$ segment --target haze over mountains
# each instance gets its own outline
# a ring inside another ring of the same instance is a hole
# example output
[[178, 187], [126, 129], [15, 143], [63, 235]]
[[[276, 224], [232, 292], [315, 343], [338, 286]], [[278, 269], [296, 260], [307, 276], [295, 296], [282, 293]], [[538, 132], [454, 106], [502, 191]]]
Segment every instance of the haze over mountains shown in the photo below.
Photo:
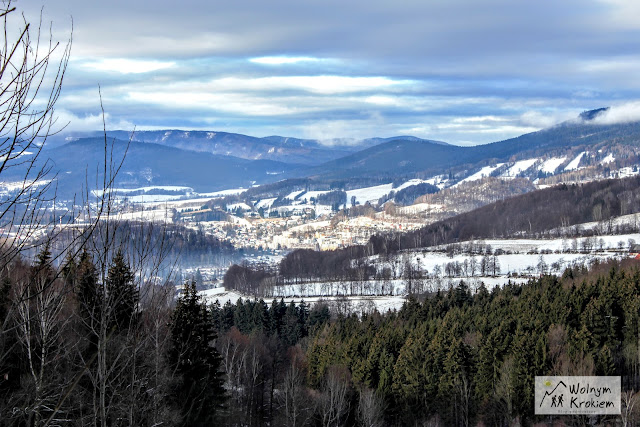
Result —
[[[640, 143], [640, 123], [601, 125], [589, 123], [605, 109], [583, 112], [579, 119], [515, 138], [484, 145], [464, 147], [407, 136], [368, 139], [363, 141], [326, 145], [319, 141], [274, 136], [262, 138], [224, 132], [184, 131], [173, 130], [136, 132], [128, 145], [130, 134], [124, 131], [109, 131], [107, 141], [114, 144], [112, 156], [115, 161], [126, 157], [116, 181], [118, 187], [133, 188], [152, 185], [170, 185], [190, 187], [198, 192], [203, 192], [258, 185], [290, 178], [309, 178], [318, 182], [342, 181], [348, 188], [350, 180], [361, 179], [387, 180], [419, 178], [424, 179], [445, 174], [458, 181], [486, 169], [486, 175], [498, 174], [519, 161], [526, 159], [512, 175], [528, 176], [551, 175], [592, 162], [633, 156]], [[97, 131], [86, 134], [65, 135], [67, 143], [60, 137], [48, 143], [41, 158], [49, 159], [52, 171], [58, 173], [58, 190], [64, 194], [77, 190], [82, 184], [95, 182], [95, 165], [104, 162], [104, 138]], [[568, 165], [581, 153], [593, 153], [578, 160], [575, 167]], [[552, 169], [545, 161], [555, 158]]]

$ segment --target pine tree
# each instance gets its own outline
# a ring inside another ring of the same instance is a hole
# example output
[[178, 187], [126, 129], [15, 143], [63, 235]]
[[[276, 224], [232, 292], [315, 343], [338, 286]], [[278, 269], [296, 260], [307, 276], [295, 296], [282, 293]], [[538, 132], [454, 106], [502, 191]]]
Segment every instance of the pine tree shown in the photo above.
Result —
[[80, 325], [83, 334], [88, 341], [88, 345], [85, 357], [90, 358], [97, 350], [99, 335], [99, 326], [102, 319], [102, 310], [103, 296], [98, 283], [98, 274], [95, 266], [89, 253], [85, 251], [81, 255], [79, 262], [75, 267], [75, 273], [73, 279], [78, 307], [78, 313], [81, 320]]
[[120, 332], [126, 330], [134, 320], [134, 317], [136, 312], [139, 294], [134, 281], [134, 276], [129, 266], [125, 260], [122, 251], [118, 250], [111, 263], [106, 281], [106, 285], [109, 302], [111, 306], [111, 315], [109, 318], [109, 323], [110, 329], [115, 328], [115, 331]]
[[172, 347], [169, 354], [169, 359], [176, 372], [181, 378], [175, 392], [175, 399], [182, 411], [183, 425], [197, 426], [213, 425], [225, 400], [221, 367], [221, 357], [213, 345], [216, 338], [209, 311], [203, 302], [201, 296], [197, 293], [195, 281], [185, 285], [184, 289], [177, 302], [171, 321], [171, 331]]
[[302, 336], [302, 329], [299, 323], [299, 315], [298, 310], [293, 301], [287, 306], [284, 318], [283, 325], [282, 333], [281, 337], [287, 346], [291, 346], [295, 345]]
[[78, 267], [76, 262], [71, 251], [69, 251], [66, 258], [65, 262], [62, 268], [62, 276], [65, 282], [70, 288], [75, 290], [76, 282], [77, 267]]
[[[37, 254], [32, 270], [31, 286], [34, 290], [34, 294], [38, 294], [37, 290], [38, 286], [45, 287], [50, 286], [55, 278], [55, 273], [52, 266], [52, 254], [50, 248], [50, 244], [47, 240], [47, 242], [41, 251]], [[39, 285], [35, 283], [39, 281]]]
[[93, 262], [89, 253], [85, 251], [81, 255], [80, 260], [75, 269], [75, 290], [81, 315], [87, 320], [91, 319], [96, 320], [98, 317], [102, 296], [98, 288], [98, 279], [97, 270]]

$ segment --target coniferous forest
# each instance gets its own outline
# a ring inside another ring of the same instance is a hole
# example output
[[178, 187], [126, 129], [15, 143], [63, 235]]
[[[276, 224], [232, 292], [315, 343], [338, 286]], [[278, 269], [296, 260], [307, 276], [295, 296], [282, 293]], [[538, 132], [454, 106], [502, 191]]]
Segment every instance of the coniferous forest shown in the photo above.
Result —
[[[628, 406], [635, 402], [640, 384], [640, 266], [635, 259], [567, 269], [561, 277], [543, 276], [523, 285], [509, 284], [489, 290], [482, 286], [473, 293], [463, 281], [450, 289], [409, 299], [399, 311], [358, 313], [332, 302], [314, 304], [241, 299], [235, 304], [205, 304], [192, 283], [186, 284], [174, 302], [174, 286], [140, 286], [125, 254], [117, 249], [104, 269], [89, 251], [66, 259], [60, 268], [53, 267], [49, 250], [45, 248], [31, 265], [19, 259], [7, 261], [1, 277], [0, 314], [4, 321], [0, 342], [0, 417], [2, 425], [286, 425], [290, 426], [403, 425], [532, 425], [545, 420], [533, 415], [533, 383], [535, 375], [620, 375]], [[623, 416], [628, 426], [640, 422], [638, 414], [630, 411]], [[586, 420], [575, 417], [562, 420], [569, 425], [579, 425]]]

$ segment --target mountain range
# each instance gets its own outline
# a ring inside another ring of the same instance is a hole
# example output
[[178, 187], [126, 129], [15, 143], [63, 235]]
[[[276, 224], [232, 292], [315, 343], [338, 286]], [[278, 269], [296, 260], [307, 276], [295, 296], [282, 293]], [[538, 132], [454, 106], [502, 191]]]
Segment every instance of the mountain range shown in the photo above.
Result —
[[[133, 188], [152, 185], [169, 185], [190, 187], [199, 192], [252, 186], [294, 178], [308, 178], [313, 181], [326, 183], [359, 179], [387, 180], [431, 177], [444, 174], [461, 180], [489, 165], [507, 165], [528, 158], [543, 160], [555, 156], [561, 160], [558, 164], [558, 173], [577, 154], [584, 152], [596, 153], [595, 161], [615, 152], [615, 158], [633, 158], [640, 145], [640, 122], [599, 126], [592, 121], [603, 109], [586, 111], [577, 119], [546, 129], [490, 144], [466, 147], [408, 136], [369, 139], [360, 141], [334, 141], [334, 145], [326, 145], [323, 141], [275, 136], [259, 138], [234, 133], [172, 130], [136, 132], [133, 136], [126, 131], [108, 131], [106, 139], [110, 155], [116, 164], [124, 158], [116, 183], [118, 187]], [[105, 137], [96, 132], [58, 136], [48, 142], [40, 157], [41, 161], [47, 159], [58, 178], [58, 192], [69, 195], [86, 183], [95, 183], [105, 156]], [[20, 168], [14, 168], [13, 173], [20, 177]]]

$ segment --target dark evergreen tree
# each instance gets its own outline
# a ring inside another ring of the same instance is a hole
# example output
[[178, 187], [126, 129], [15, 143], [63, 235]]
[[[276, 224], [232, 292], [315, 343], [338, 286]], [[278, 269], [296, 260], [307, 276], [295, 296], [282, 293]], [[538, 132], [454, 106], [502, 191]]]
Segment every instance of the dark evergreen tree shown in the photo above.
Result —
[[[36, 256], [36, 258], [32, 268], [32, 275], [31, 280], [32, 286], [35, 286], [35, 281], [39, 281], [43, 286], [47, 286], [51, 284], [55, 278], [55, 272], [52, 266], [52, 255], [49, 242], [47, 242], [40, 252]], [[35, 294], [39, 292], [34, 289]]]
[[215, 425], [216, 420], [220, 417], [220, 411], [225, 400], [225, 393], [221, 369], [221, 358], [214, 345], [216, 335], [212, 325], [209, 311], [197, 292], [195, 281], [185, 285], [182, 293], [178, 299], [171, 321], [171, 335], [172, 345], [169, 354], [170, 362], [180, 377], [175, 388], [174, 398], [181, 410], [183, 418], [183, 425], [194, 426], [206, 426]]
[[102, 301], [102, 294], [98, 287], [98, 277], [97, 270], [89, 253], [85, 251], [81, 255], [80, 260], [75, 269], [75, 276], [74, 280], [76, 296], [79, 307], [79, 311], [81, 316], [88, 326], [95, 325], [99, 318], [100, 314], [100, 308]]
[[139, 294], [138, 290], [134, 281], [134, 275], [125, 259], [121, 250], [118, 250], [111, 263], [106, 281], [106, 287], [108, 298], [108, 302], [111, 308], [111, 314], [109, 317], [109, 328], [119, 332], [126, 330], [135, 319]]

